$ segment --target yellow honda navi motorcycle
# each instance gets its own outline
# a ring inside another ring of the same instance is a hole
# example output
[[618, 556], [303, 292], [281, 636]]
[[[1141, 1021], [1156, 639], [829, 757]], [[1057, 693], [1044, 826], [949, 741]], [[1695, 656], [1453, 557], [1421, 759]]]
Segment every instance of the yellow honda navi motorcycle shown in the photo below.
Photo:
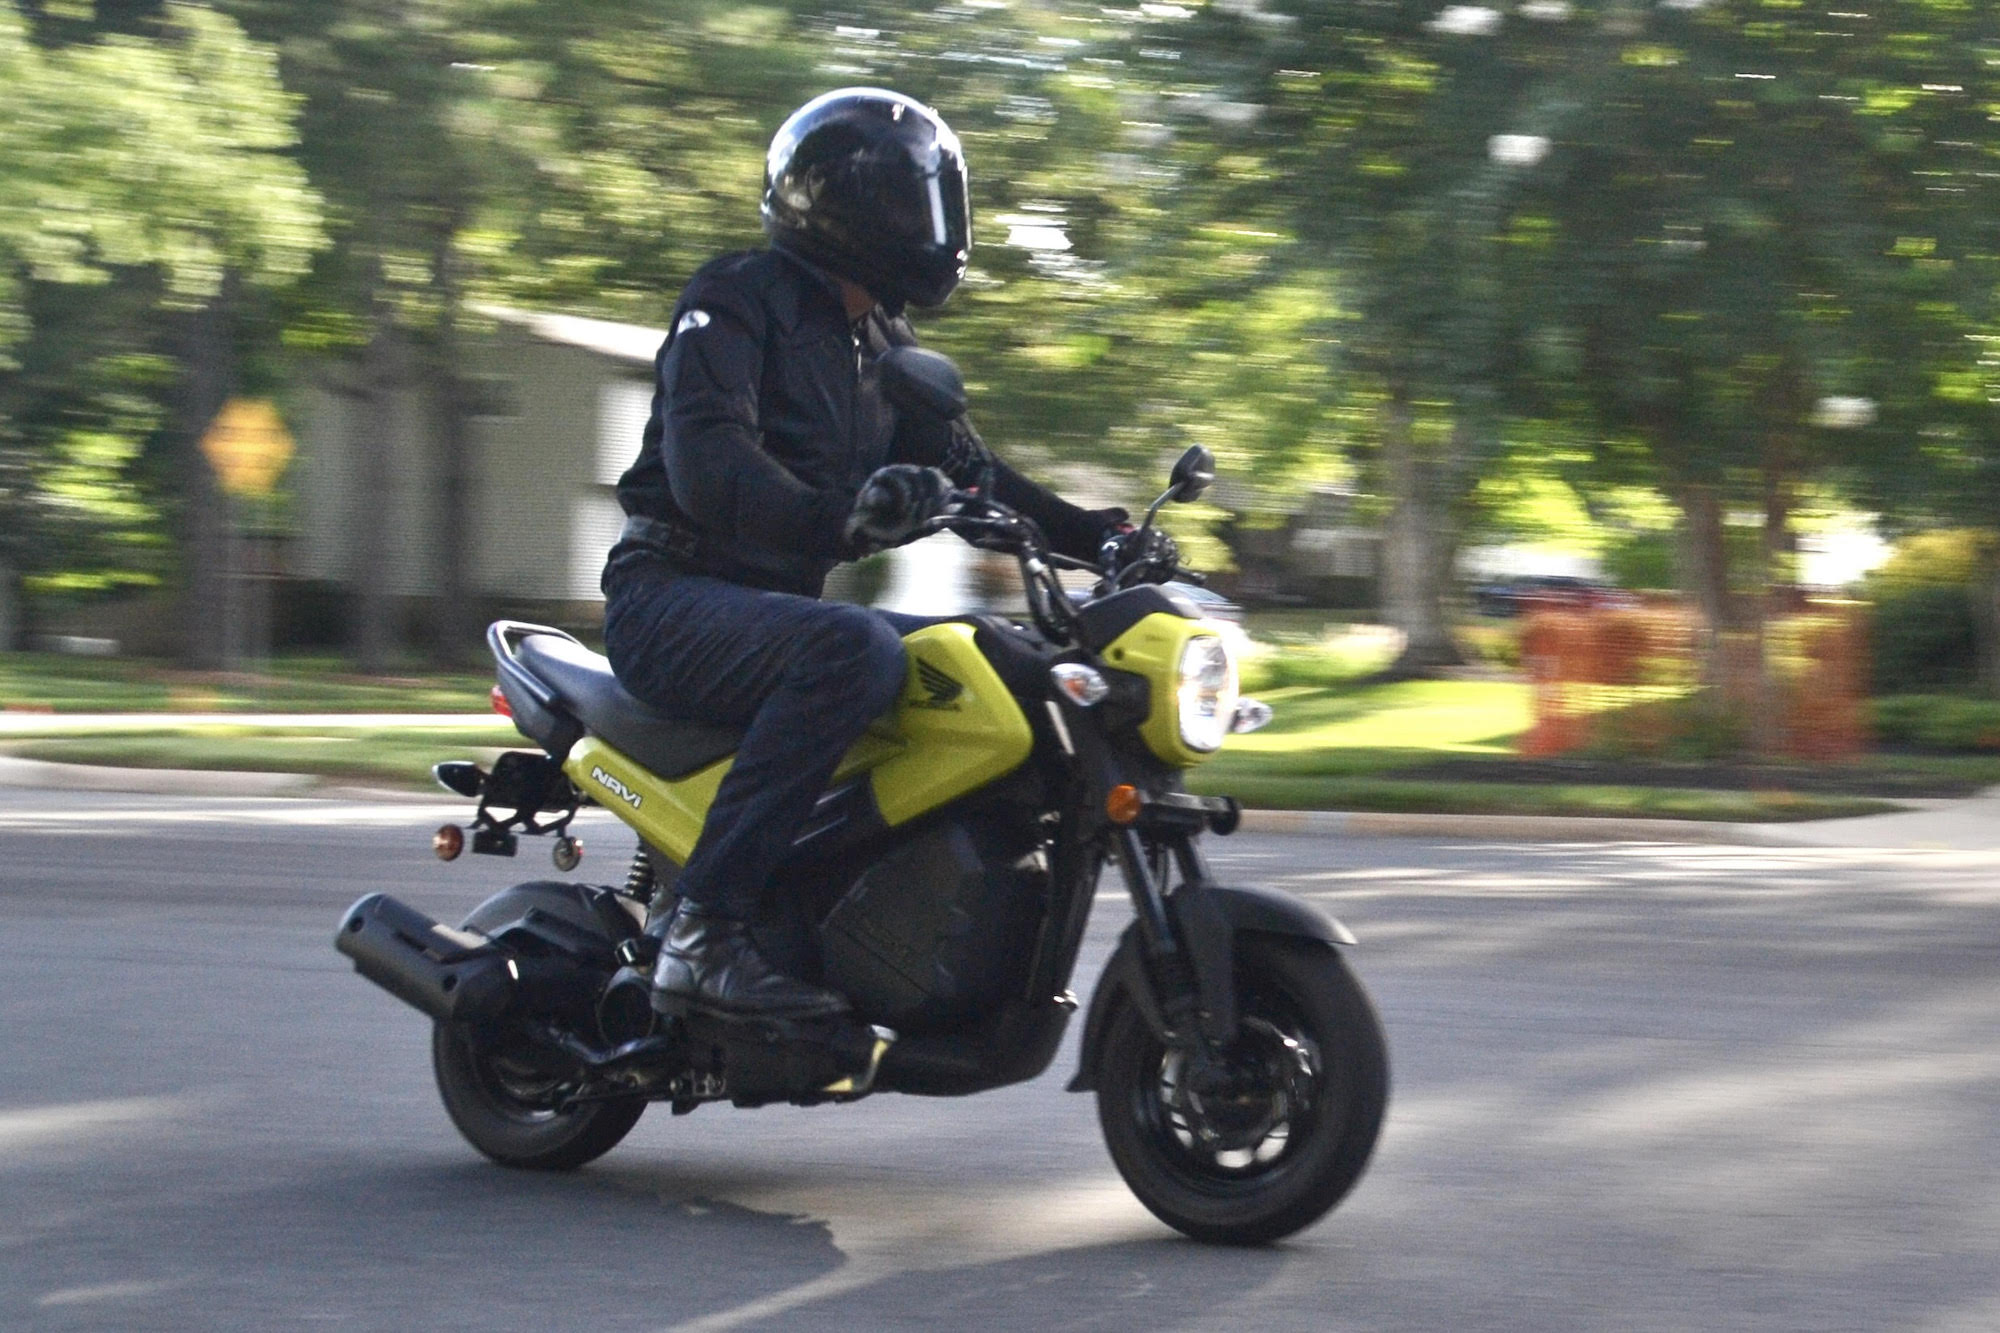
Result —
[[[655, 1100], [684, 1115], [702, 1104], [841, 1103], [884, 1092], [954, 1097], [1033, 1079], [1050, 1065], [1077, 1002], [1069, 987], [1102, 867], [1116, 864], [1134, 911], [1088, 1005], [1073, 1091], [1093, 1091], [1111, 1158], [1138, 1198], [1167, 1224], [1201, 1240], [1253, 1244], [1293, 1233], [1332, 1209], [1363, 1173], [1384, 1115], [1389, 1077], [1381, 1028], [1341, 951], [1355, 940], [1334, 918], [1274, 888], [1216, 883], [1199, 849], [1202, 836], [1234, 831], [1238, 804], [1184, 792], [1180, 775], [1270, 713], [1239, 694], [1228, 644], [1162, 570], [1105, 563], [1092, 597], [1073, 600], [1056, 577], [1061, 565], [1030, 520], [971, 492], [933, 525], [1017, 557], [1032, 623], [973, 614], [907, 636], [908, 676], [899, 702], [846, 756], [779, 877], [786, 888], [753, 929], [760, 949], [781, 968], [846, 994], [852, 1015], [783, 1024], [656, 1016], [648, 999], [655, 942], [643, 925], [673, 907], [672, 877], [690, 854], [739, 733], [664, 716], [625, 693], [601, 658], [561, 631], [503, 620], [487, 632], [499, 676], [494, 698], [538, 749], [505, 753], [489, 770], [462, 761], [436, 766], [441, 783], [476, 802], [472, 850], [513, 856], [521, 835], [552, 835], [558, 868], [578, 862], [568, 823], [586, 800], [608, 808], [639, 837], [623, 885], [534, 881], [499, 892], [451, 929], [382, 893], [362, 898], [337, 927], [337, 945], [363, 975], [434, 1019], [434, 1073], [448, 1114], [472, 1146], [504, 1165], [572, 1169], [612, 1149]], [[934, 354], [899, 348], [895, 388], [948, 412], [964, 410], [956, 369]], [[1181, 459], [1161, 503], [1192, 498], [1213, 478], [1210, 455], [1196, 447]], [[437, 850], [455, 857], [464, 831], [446, 825]]]

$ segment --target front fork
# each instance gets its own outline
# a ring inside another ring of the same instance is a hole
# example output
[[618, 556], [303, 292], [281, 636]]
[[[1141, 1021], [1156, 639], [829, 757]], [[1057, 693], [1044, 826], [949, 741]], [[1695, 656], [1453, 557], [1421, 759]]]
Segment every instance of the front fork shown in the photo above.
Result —
[[[1118, 860], [1132, 900], [1144, 962], [1157, 1001], [1164, 1039], [1194, 1062], [1195, 1069], [1227, 1047], [1236, 1035], [1239, 1020], [1234, 973], [1233, 927], [1211, 894], [1213, 882], [1192, 830], [1175, 829], [1147, 838], [1128, 824], [1112, 831], [1112, 852]], [[1170, 872], [1178, 872], [1179, 885], [1168, 892]]]

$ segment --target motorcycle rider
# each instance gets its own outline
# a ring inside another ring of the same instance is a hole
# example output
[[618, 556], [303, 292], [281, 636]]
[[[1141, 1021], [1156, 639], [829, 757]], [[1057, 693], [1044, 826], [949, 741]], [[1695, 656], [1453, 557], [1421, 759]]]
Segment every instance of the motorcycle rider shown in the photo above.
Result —
[[844, 753], [899, 696], [908, 670], [900, 635], [924, 622], [818, 598], [833, 564], [906, 542], [943, 509], [949, 487], [981, 485], [1040, 524], [1055, 550], [1088, 560], [1128, 528], [1124, 510], [1083, 511], [999, 463], [965, 426], [896, 412], [883, 396], [873, 363], [887, 348], [916, 342], [903, 308], [939, 306], [963, 277], [971, 240], [966, 178], [959, 140], [932, 109], [892, 91], [856, 88], [822, 94], [786, 119], [769, 148], [762, 213], [770, 248], [720, 257], [696, 272], [681, 296], [656, 363], [656, 392], [640, 455], [616, 488], [628, 520], [604, 572], [606, 654], [627, 690], [670, 716], [740, 727], [745, 735], [675, 888], [680, 900], [664, 923], [653, 982], [655, 1007], [745, 1017], [819, 1017], [844, 1011], [844, 997], [776, 969], [758, 950], [747, 928], [776, 871]]

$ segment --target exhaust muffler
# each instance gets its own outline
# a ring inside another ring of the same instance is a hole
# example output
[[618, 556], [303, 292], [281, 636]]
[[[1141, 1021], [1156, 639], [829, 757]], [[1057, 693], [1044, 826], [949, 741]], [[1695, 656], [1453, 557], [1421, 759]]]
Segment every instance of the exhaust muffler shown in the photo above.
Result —
[[343, 917], [335, 939], [336, 949], [353, 960], [357, 972], [403, 1001], [439, 1022], [481, 1022], [499, 1017], [512, 1002], [520, 971], [512, 953], [493, 941], [470, 932], [450, 929], [387, 894], [375, 893], [360, 898]]

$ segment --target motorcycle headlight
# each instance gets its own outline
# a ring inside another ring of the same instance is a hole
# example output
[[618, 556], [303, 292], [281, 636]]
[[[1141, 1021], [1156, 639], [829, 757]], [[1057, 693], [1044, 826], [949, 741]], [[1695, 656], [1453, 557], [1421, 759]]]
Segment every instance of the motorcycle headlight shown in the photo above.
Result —
[[1219, 749], [1234, 722], [1238, 697], [1237, 667], [1221, 637], [1201, 633], [1186, 640], [1178, 662], [1177, 698], [1180, 738], [1190, 749], [1205, 753]]

